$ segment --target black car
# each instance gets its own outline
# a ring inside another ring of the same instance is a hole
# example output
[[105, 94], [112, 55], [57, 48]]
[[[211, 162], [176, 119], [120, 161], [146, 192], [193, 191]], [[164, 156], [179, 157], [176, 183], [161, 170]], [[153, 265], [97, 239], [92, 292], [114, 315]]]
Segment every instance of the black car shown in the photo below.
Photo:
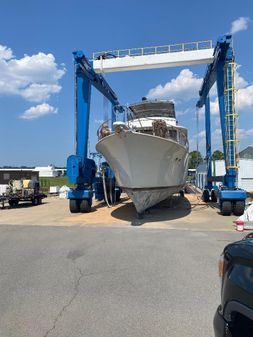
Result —
[[222, 281], [221, 294], [221, 303], [216, 312], [214, 319], [214, 325], [215, 337], [253, 337], [253, 232], [241, 240], [228, 245], [225, 247], [219, 263], [219, 273]]

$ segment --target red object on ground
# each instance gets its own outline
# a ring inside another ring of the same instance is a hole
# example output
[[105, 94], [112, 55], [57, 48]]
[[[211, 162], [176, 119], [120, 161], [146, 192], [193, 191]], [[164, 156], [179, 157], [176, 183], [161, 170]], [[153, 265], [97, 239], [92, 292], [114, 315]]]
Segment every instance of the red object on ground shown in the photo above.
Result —
[[239, 231], [243, 231], [244, 229], [244, 224], [245, 224], [243, 220], [238, 219], [238, 220], [235, 221], [236, 226], [236, 230]]

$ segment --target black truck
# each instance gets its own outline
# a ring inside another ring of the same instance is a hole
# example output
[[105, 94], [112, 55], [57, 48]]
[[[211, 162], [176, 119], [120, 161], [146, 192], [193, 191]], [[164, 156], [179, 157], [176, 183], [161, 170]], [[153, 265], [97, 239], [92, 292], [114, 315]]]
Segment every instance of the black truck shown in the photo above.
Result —
[[243, 239], [228, 245], [225, 247], [219, 263], [219, 272], [222, 284], [221, 289], [221, 305], [219, 305], [214, 318], [214, 325], [215, 337], [253, 337], [253, 233], [250, 233]]

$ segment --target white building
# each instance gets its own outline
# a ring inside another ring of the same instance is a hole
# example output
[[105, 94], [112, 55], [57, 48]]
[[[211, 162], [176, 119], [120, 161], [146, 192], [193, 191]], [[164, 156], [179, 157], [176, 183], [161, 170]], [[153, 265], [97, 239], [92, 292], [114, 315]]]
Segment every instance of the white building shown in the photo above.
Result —
[[[238, 178], [238, 187], [244, 189], [249, 192], [253, 192], [253, 159], [240, 159], [239, 161]], [[204, 189], [207, 184], [207, 168], [205, 163], [199, 165], [196, 170], [196, 184], [199, 188]], [[225, 164], [224, 160], [218, 160], [212, 162], [212, 175], [215, 176], [224, 176], [225, 174]], [[213, 184], [218, 186], [220, 182], [213, 182]]]
[[34, 170], [39, 172], [39, 177], [57, 177], [59, 174], [58, 169], [57, 171], [53, 165], [48, 165], [50, 166], [42, 167], [35, 167], [35, 169]]

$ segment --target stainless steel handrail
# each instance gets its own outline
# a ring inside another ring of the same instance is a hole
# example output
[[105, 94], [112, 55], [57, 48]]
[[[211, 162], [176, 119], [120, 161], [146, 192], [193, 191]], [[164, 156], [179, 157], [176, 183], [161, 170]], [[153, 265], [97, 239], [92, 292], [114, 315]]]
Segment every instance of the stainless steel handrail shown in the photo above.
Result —
[[150, 55], [166, 53], [190, 51], [206, 49], [210, 49], [213, 48], [213, 44], [212, 40], [205, 40], [203, 41], [189, 42], [177, 44], [154, 46], [135, 48], [123, 49], [94, 52], [92, 59], [94, 60], [112, 58], [120, 58], [128, 56], [137, 56]]

